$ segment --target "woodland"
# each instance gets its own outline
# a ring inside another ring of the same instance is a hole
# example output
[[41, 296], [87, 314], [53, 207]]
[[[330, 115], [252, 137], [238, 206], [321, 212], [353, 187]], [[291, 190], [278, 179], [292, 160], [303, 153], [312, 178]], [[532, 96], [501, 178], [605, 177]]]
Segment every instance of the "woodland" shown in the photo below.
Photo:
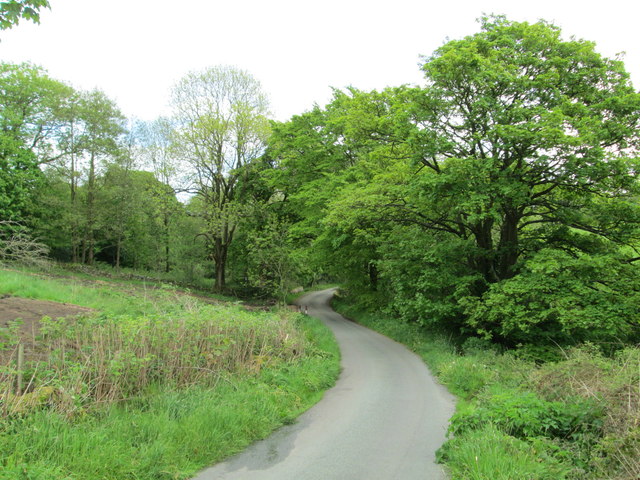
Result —
[[[256, 403], [270, 387], [276, 405], [292, 363], [307, 355], [317, 378], [304, 393], [293, 393], [290, 408], [258, 437], [305, 409], [338, 375], [337, 355], [309, 345], [290, 312], [257, 317], [244, 311], [200, 305], [173, 289], [193, 289], [283, 305], [294, 290], [328, 282], [341, 285], [334, 307], [416, 350], [460, 401], [450, 426], [451, 437], [438, 454], [457, 479], [639, 478], [640, 472], [640, 360], [637, 346], [640, 341], [640, 99], [621, 58], [602, 57], [592, 41], [564, 37], [559, 28], [548, 22], [513, 22], [500, 15], [481, 18], [479, 32], [448, 42], [421, 60], [424, 83], [376, 90], [335, 89], [328, 105], [316, 105], [284, 122], [270, 119], [267, 93], [249, 72], [226, 65], [189, 73], [170, 90], [171, 114], [150, 122], [125, 118], [114, 101], [100, 90], [80, 91], [33, 64], [0, 64], [0, 263], [43, 271], [59, 268], [163, 282], [149, 316], [141, 302], [111, 291], [77, 304], [111, 313], [79, 321], [65, 333], [44, 321], [54, 338], [48, 370], [32, 377], [51, 373], [59, 351], [72, 367], [55, 377], [72, 396], [60, 397], [67, 416], [81, 423], [90, 402], [123, 402], [154, 389], [157, 381], [172, 380], [161, 404], [199, 406], [209, 391], [190, 390], [197, 381], [209, 389], [218, 378], [247, 380]], [[65, 465], [52, 467], [47, 457], [68, 420], [51, 427], [51, 445], [42, 441], [44, 456], [35, 458], [31, 447], [46, 431], [37, 416], [3, 420], [4, 443], [11, 474], [27, 471], [21, 461], [60, 475], [32, 478], [66, 478], [80, 454], [69, 454]], [[47, 300], [69, 301], [77, 287], [60, 287], [5, 269], [1, 278], [10, 293], [52, 290]], [[46, 0], [5, 1], [0, 28], [11, 28], [22, 17], [34, 20]], [[166, 467], [146, 458], [144, 478], [162, 478], [177, 460], [166, 459]], [[67, 344], [84, 341], [103, 327], [112, 333], [64, 357]], [[224, 373], [187, 377], [182, 372], [192, 361]], [[195, 345], [182, 359], [166, 325]], [[113, 467], [114, 478], [130, 478], [124, 460]], [[131, 438], [125, 438], [119, 459], [130, 459]], [[182, 478], [198, 469], [189, 464], [169, 478]], [[146, 283], [128, 288], [147, 301]], [[262, 364], [273, 363], [281, 374], [261, 373]], [[188, 357], [206, 339], [206, 355]], [[90, 479], [105, 457], [86, 467]], [[254, 374], [269, 379], [257, 388]], [[309, 371], [301, 369], [296, 378], [310, 378]], [[204, 453], [198, 468], [212, 461]], [[80, 452], [88, 440], [75, 442]]]
[[424, 85], [391, 87], [381, 91], [335, 90], [332, 101], [280, 122], [269, 120], [267, 98], [258, 81], [245, 71], [224, 65], [188, 74], [171, 89], [172, 115], [148, 123], [127, 119], [102, 91], [77, 91], [33, 64], [1, 64], [0, 206], [5, 257], [21, 253], [9, 240], [23, 235], [57, 261], [91, 265], [98, 264], [162, 273], [180, 282], [239, 294], [283, 298], [292, 287], [332, 279], [366, 304], [405, 320], [491, 340], [505, 346], [635, 343], [638, 339], [640, 298], [637, 157], [640, 101], [621, 60], [601, 57], [592, 41], [562, 40], [560, 30], [549, 23], [515, 23], [501, 17], [484, 18], [481, 33], [446, 43], [423, 61]]

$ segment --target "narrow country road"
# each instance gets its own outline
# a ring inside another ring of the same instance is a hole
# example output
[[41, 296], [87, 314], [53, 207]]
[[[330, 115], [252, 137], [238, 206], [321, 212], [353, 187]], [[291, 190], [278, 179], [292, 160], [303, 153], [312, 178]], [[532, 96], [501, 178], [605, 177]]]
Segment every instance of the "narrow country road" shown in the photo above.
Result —
[[307, 306], [311, 315], [319, 318], [332, 329], [340, 345], [343, 371], [336, 385], [328, 391], [319, 403], [300, 417], [296, 424], [281, 428], [266, 440], [259, 442], [235, 457], [201, 472], [196, 480], [233, 479], [258, 480], [438, 480], [446, 478], [442, 468], [435, 463], [435, 451], [444, 442], [447, 424], [454, 408], [453, 397], [436, 383], [420, 358], [398, 343], [345, 319], [328, 306], [334, 290], [326, 290], [305, 295], [297, 303]]

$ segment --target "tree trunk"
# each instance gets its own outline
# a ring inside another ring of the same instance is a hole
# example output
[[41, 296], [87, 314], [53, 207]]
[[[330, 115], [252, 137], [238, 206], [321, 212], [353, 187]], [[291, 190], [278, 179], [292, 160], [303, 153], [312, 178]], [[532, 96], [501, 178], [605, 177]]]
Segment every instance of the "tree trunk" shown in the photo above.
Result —
[[165, 237], [165, 272], [169, 274], [170, 268], [170, 245], [169, 224], [169, 220], [168, 215], [165, 211], [164, 219]]
[[494, 261], [494, 254], [492, 234], [493, 224], [493, 220], [486, 220], [472, 228], [478, 250], [471, 262], [476, 270], [482, 275], [486, 282], [493, 283], [499, 281], [495, 268]]
[[121, 252], [121, 247], [122, 243], [121, 236], [118, 236], [116, 248], [116, 258], [115, 265], [118, 270], [120, 268]]
[[75, 147], [74, 142], [74, 123], [72, 119], [70, 126], [71, 130], [71, 159], [70, 182], [70, 193], [71, 209], [72, 215], [70, 219], [71, 225], [72, 263], [78, 263], [79, 259], [79, 249], [78, 226], [76, 214], [77, 214], [77, 189], [76, 166], [76, 158], [74, 150]]
[[516, 264], [519, 256], [519, 246], [518, 225], [520, 221], [520, 215], [516, 212], [507, 212], [504, 217], [503, 223], [501, 227], [500, 238], [498, 249], [497, 268], [501, 279], [506, 279], [511, 278], [516, 274], [513, 268]]
[[95, 211], [94, 212], [95, 194], [95, 157], [92, 152], [90, 159], [90, 165], [88, 182], [87, 187], [87, 217], [86, 240], [85, 245], [87, 249], [86, 263], [92, 265], [94, 261], [94, 248], [95, 244], [94, 235]]
[[368, 272], [370, 287], [373, 291], [377, 291], [378, 281], [378, 272], [376, 264], [372, 262], [368, 262], [367, 268]]
[[80, 262], [84, 264], [86, 260], [86, 255], [87, 251], [86, 246], [86, 235], [85, 238], [82, 239], [80, 243], [80, 251], [81, 253], [80, 258]]
[[[225, 287], [225, 280], [226, 258], [220, 258], [222, 259], [217, 260], [215, 267], [216, 273], [216, 277], [215, 292], [222, 293]], [[224, 255], [226, 257], [226, 251]]]
[[228, 250], [228, 244], [224, 243], [219, 237], [215, 241], [213, 257], [215, 265], [215, 273], [216, 281], [214, 289], [217, 293], [222, 293], [225, 287], [225, 273]]

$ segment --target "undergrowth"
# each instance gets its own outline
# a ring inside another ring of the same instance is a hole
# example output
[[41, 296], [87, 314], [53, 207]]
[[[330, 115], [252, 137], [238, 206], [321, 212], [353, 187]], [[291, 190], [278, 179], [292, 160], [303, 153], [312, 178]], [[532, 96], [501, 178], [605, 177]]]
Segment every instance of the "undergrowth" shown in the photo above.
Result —
[[458, 396], [457, 411], [450, 421], [449, 439], [438, 452], [438, 457], [449, 469], [452, 480], [559, 480], [637, 480], [640, 476], [640, 348], [628, 347], [607, 358], [596, 346], [588, 344], [555, 354], [560, 360], [539, 364], [531, 360], [529, 355], [519, 355], [517, 351], [502, 351], [482, 339], [469, 339], [461, 345], [455, 344], [441, 334], [428, 331], [418, 325], [391, 319], [382, 314], [369, 312], [339, 296], [334, 302], [334, 308], [351, 318], [406, 345], [422, 357], [435, 375], [450, 391]]
[[[15, 392], [15, 355], [0, 370], [0, 479], [185, 479], [198, 470], [236, 452], [294, 418], [318, 400], [339, 374], [339, 353], [331, 332], [314, 319], [288, 311], [247, 311], [239, 305], [208, 304], [170, 288], [147, 290], [131, 289], [131, 285], [97, 284], [85, 285], [72, 279], [40, 278], [12, 271], [0, 277], [0, 292], [76, 303], [104, 310], [73, 319], [44, 319], [33, 350], [27, 352], [23, 374], [27, 393]], [[0, 332], [2, 350], [13, 352], [21, 338], [10, 328]]]

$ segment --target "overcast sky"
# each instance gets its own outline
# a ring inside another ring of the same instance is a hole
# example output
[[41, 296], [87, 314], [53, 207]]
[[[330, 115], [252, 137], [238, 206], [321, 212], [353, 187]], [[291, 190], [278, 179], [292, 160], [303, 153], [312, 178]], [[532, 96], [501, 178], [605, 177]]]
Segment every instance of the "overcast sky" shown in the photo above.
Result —
[[0, 33], [0, 60], [7, 62], [29, 61], [47, 69], [51, 76], [81, 89], [99, 88], [115, 101], [127, 116], [150, 120], [169, 111], [166, 106], [171, 86], [187, 72], [221, 64], [233, 65], [249, 71], [260, 81], [270, 98], [274, 117], [281, 120], [310, 109], [315, 102], [324, 106], [331, 98], [331, 87], [341, 88], [350, 85], [367, 90], [403, 84], [419, 84], [423, 80], [419, 69], [420, 55], [429, 55], [447, 40], [472, 34], [480, 30], [476, 19], [484, 13], [506, 14], [510, 20], [533, 21], [543, 18], [561, 27], [565, 38], [572, 36], [595, 41], [599, 52], [610, 57], [625, 50], [625, 63], [637, 89], [640, 85], [640, 0], [579, 1], [569, 0], [422, 0], [319, 0], [51, 0], [51, 11], [43, 11], [40, 26], [24, 21], [17, 27]]

